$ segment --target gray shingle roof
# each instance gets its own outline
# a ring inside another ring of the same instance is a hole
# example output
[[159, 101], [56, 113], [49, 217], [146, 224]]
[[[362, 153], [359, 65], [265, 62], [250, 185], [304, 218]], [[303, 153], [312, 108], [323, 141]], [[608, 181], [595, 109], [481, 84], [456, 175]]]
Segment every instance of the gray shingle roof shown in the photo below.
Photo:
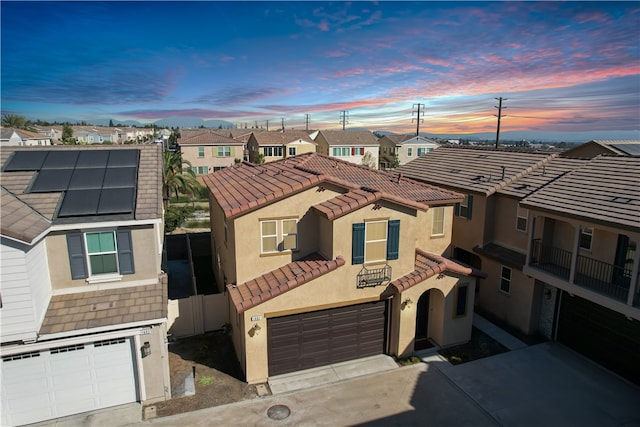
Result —
[[632, 229], [636, 231], [640, 230], [640, 157], [626, 157], [598, 156], [581, 167], [563, 176], [521, 201], [522, 206], [605, 224]]
[[346, 145], [379, 146], [379, 143], [375, 135], [371, 131], [339, 130], [322, 130], [318, 132], [322, 134], [330, 146], [337, 145]]

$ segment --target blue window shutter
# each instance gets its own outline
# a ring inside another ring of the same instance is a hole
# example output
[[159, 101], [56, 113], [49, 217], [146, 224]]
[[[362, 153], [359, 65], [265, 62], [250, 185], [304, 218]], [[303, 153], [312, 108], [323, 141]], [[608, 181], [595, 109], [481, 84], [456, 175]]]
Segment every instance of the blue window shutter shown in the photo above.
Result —
[[472, 213], [473, 197], [474, 196], [470, 195], [468, 197], [467, 217], [469, 220], [472, 218]]
[[456, 203], [454, 208], [454, 212], [455, 216], [459, 216], [460, 214], [460, 203]]
[[365, 235], [365, 223], [357, 223], [352, 225], [352, 264], [364, 264]]
[[70, 233], [66, 235], [68, 252], [72, 279], [82, 279], [88, 277], [84, 246], [84, 239], [82, 233]]
[[388, 223], [387, 251], [387, 260], [394, 260], [398, 259], [399, 255], [399, 239], [400, 235], [399, 231], [400, 227], [400, 220], [390, 220]]
[[118, 255], [119, 270], [120, 274], [131, 274], [135, 273], [132, 244], [130, 230], [117, 230], [116, 232]]

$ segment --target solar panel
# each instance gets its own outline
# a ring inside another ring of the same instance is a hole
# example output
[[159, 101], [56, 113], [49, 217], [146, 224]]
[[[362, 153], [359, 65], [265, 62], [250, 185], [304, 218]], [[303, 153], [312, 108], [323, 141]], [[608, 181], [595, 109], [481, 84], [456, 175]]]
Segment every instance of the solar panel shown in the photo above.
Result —
[[106, 168], [108, 160], [110, 151], [104, 150], [92, 149], [94, 150], [85, 150], [80, 152], [77, 163], [76, 164], [76, 168]]
[[68, 190], [67, 189], [74, 169], [42, 169], [38, 174], [32, 186], [30, 191], [35, 193], [56, 192]]
[[107, 169], [104, 181], [103, 188], [136, 187], [137, 167], [114, 167]]
[[101, 194], [97, 212], [98, 215], [124, 213], [132, 213], [134, 210], [134, 199], [135, 193], [134, 188], [117, 188], [115, 189], [103, 189]]
[[612, 144], [613, 147], [619, 150], [632, 157], [639, 157], [640, 155], [640, 144]]
[[103, 186], [106, 168], [85, 168], [83, 169], [75, 169], [71, 178], [68, 188], [69, 190], [90, 189], [101, 189]]
[[74, 169], [79, 153], [79, 151], [70, 151], [64, 150], [62, 151], [50, 151], [47, 156], [42, 166], [42, 169]]
[[125, 166], [133, 167], [133, 166], [137, 167], [138, 163], [138, 156], [139, 150], [132, 149], [130, 150], [110, 150], [109, 160], [108, 163], [108, 167], [127, 167]]
[[16, 151], [6, 164], [3, 170], [6, 172], [19, 171], [32, 171], [40, 169], [47, 155], [48, 151]]
[[97, 189], [90, 190], [70, 190], [65, 193], [64, 198], [58, 213], [58, 217], [67, 217], [91, 215], [96, 215], [98, 211], [98, 206], [100, 199], [101, 190]]

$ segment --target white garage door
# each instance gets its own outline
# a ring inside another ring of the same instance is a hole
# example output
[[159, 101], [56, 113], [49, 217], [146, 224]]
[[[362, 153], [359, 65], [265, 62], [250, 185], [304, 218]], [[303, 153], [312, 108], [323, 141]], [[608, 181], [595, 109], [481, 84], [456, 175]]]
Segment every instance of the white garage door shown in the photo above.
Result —
[[130, 338], [120, 338], [92, 343], [62, 347], [14, 356], [3, 357], [1, 369], [2, 377], [2, 425], [18, 425], [46, 420], [136, 401], [137, 397]]

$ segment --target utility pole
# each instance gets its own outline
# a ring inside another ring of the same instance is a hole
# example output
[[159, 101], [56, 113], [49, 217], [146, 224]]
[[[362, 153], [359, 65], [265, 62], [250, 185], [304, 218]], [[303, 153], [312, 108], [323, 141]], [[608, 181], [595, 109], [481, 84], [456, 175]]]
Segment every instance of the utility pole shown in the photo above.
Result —
[[309, 128], [310, 116], [309, 114], [305, 114], [305, 127], [306, 125], [305, 130], [307, 130], [308, 132]]
[[266, 120], [266, 131], [270, 130], [269, 129], [269, 120]]
[[[503, 99], [504, 98], [500, 97], [498, 98], [494, 98], [499, 101], [499, 105], [494, 107], [498, 109], [497, 120], [497, 124], [496, 141], [495, 146], [496, 150], [499, 146], [499, 143], [500, 125], [502, 114], [502, 103]], [[506, 97], [504, 100], [507, 101]]]
[[[420, 118], [420, 110], [421, 108], [425, 108], [424, 104], [418, 103], [417, 104], [413, 104], [412, 108], [417, 108], [417, 115], [417, 119], [412, 117], [412, 121], [412, 123], [415, 119], [417, 123], [416, 136], [419, 136], [419, 130], [421, 121], [421, 119], [423, 123], [423, 119]], [[412, 111], [412, 116], [416, 113], [415, 111]]]
[[255, 120], [255, 127], [257, 130], [258, 126], [258, 122], [259, 121]]
[[286, 120], [283, 118], [281, 118], [281, 128], [284, 133], [285, 128], [284, 121]]
[[342, 129], [344, 132], [347, 122], [348, 124], [348, 112], [347, 110], [343, 110], [340, 115], [340, 122], [342, 125]]

